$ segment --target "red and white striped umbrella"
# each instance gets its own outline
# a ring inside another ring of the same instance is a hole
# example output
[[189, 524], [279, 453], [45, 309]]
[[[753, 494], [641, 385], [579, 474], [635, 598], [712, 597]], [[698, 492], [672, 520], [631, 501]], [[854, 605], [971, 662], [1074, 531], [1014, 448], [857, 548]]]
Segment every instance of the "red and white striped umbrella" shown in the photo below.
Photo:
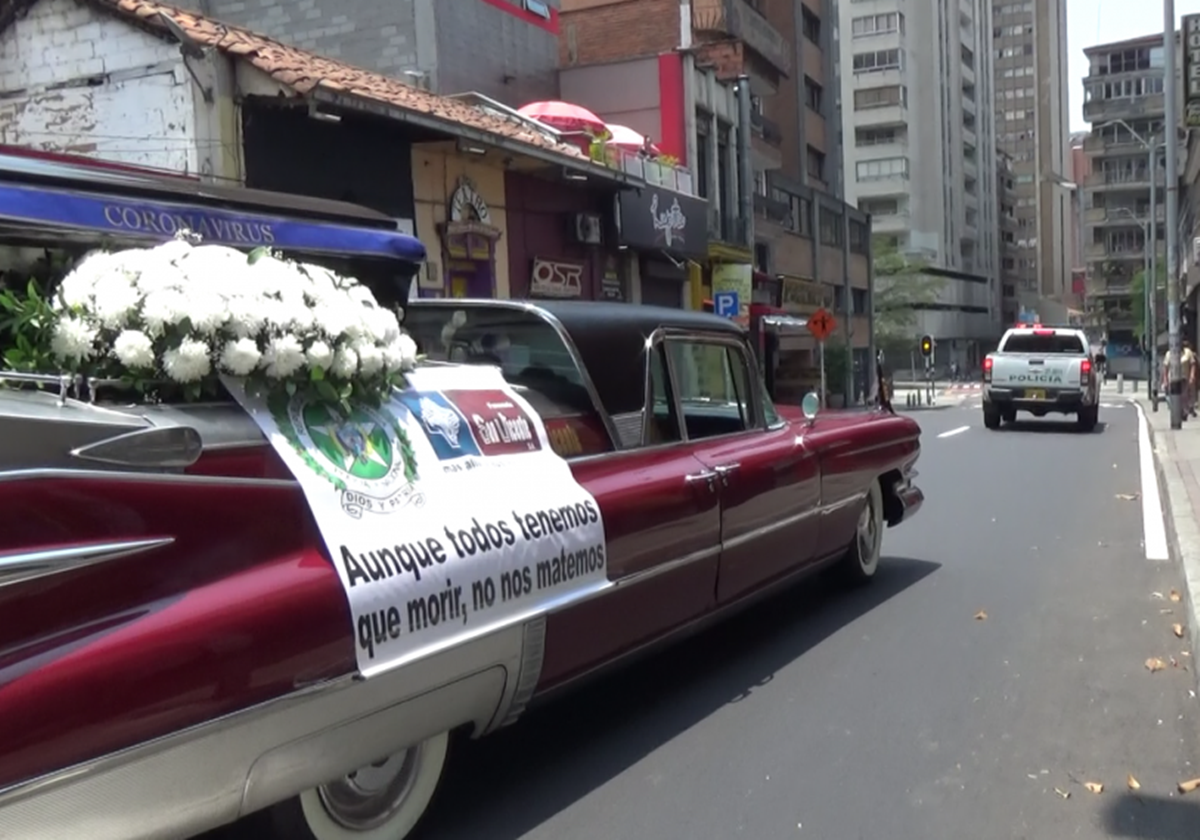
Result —
[[[626, 126], [615, 124], [608, 124], [607, 128], [611, 136], [608, 143], [620, 148], [635, 151], [640, 150], [645, 147], [646, 137]], [[661, 150], [655, 144], [650, 144], [649, 150], [656, 154], [660, 154]]]
[[606, 129], [603, 120], [587, 109], [573, 104], [557, 101], [532, 102], [518, 109], [518, 114], [536, 120], [561, 131], [573, 132], [578, 131], [600, 134]]

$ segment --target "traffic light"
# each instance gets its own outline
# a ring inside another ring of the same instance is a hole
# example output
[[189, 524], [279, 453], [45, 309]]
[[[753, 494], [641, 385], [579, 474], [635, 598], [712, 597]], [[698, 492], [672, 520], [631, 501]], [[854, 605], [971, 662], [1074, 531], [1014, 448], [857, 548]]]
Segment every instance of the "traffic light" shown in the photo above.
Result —
[[920, 348], [922, 356], [927, 358], [932, 356], [934, 348], [934, 341], [932, 337], [927, 334], [920, 339]]

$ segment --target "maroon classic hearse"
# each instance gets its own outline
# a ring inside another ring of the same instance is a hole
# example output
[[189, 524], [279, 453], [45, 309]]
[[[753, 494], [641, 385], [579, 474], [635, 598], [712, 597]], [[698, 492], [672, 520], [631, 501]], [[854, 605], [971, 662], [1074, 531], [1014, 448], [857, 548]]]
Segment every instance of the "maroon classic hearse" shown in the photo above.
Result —
[[[84, 836], [98, 840], [187, 836], [269, 806], [281, 831], [302, 829], [314, 838], [406, 837], [439, 784], [450, 734], [481, 735], [514, 721], [533, 699], [824, 565], [835, 564], [852, 580], [870, 580], [880, 560], [882, 529], [910, 518], [923, 501], [912, 480], [920, 446], [916, 423], [878, 410], [810, 415], [770, 402], [743, 329], [714, 315], [618, 304], [432, 301], [412, 305], [405, 325], [434, 360], [496, 365], [545, 419], [553, 443], [603, 510], [612, 587], [592, 600], [512, 626], [369, 679], [358, 679], [344, 595], [302, 494], [252, 420], [235, 404], [124, 409], [60, 399], [50, 392], [0, 391], [0, 745], [0, 837]], [[457, 325], [451, 342], [439, 340], [452, 317]]]

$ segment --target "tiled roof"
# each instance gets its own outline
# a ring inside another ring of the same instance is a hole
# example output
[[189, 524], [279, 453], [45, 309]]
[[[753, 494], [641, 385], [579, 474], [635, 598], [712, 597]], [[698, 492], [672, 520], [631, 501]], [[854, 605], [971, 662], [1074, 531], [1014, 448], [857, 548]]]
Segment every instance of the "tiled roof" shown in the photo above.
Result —
[[321, 87], [335, 93], [370, 100], [414, 113], [444, 124], [448, 133], [453, 133], [455, 125], [462, 126], [588, 164], [588, 158], [576, 147], [561, 143], [523, 122], [474, 105], [441, 96], [407, 85], [396, 79], [296, 48], [243, 28], [227, 24], [153, 0], [85, 0], [89, 4], [139, 23], [161, 33], [170, 33], [161, 17], [168, 17], [201, 46], [212, 47], [249, 63], [281, 84], [303, 95]]

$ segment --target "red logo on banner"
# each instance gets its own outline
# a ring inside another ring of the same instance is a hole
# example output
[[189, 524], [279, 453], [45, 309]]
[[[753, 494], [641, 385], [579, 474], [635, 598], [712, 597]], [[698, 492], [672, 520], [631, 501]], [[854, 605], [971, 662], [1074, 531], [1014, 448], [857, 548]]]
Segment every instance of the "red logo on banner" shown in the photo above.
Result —
[[534, 424], [524, 411], [504, 392], [487, 390], [452, 391], [442, 392], [447, 399], [454, 403], [467, 419], [471, 433], [484, 456], [515, 454], [540, 450], [541, 446]]

